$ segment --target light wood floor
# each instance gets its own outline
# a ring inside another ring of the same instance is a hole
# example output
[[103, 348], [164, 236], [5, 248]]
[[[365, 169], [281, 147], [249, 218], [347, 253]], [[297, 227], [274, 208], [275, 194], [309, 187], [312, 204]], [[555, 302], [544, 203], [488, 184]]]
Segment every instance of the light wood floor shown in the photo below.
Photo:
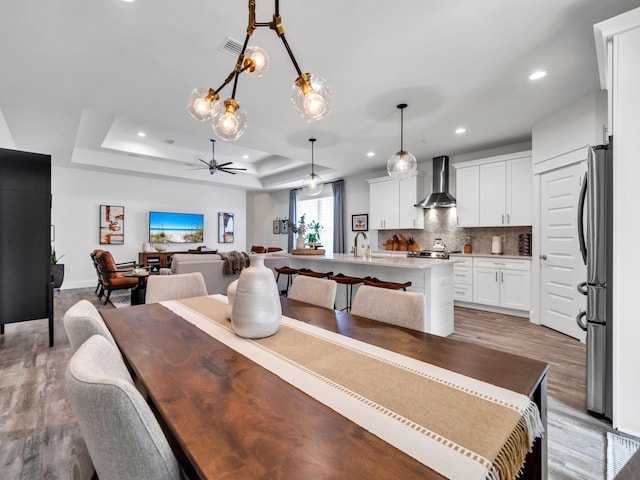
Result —
[[[48, 348], [47, 325], [45, 319], [6, 325], [5, 336], [0, 336], [0, 479], [89, 479], [93, 470], [78, 428], [69, 407], [64, 389], [64, 373], [70, 354], [70, 346], [63, 327], [62, 318], [66, 309], [84, 297], [101, 308], [113, 308], [100, 304], [90, 288], [55, 292], [55, 347]], [[452, 338], [546, 361], [550, 364], [548, 437], [549, 441], [549, 479], [605, 479], [606, 431], [611, 429], [607, 424], [585, 413], [585, 346], [579, 342], [547, 328], [532, 325], [525, 319], [464, 308], [455, 308], [455, 331]]]

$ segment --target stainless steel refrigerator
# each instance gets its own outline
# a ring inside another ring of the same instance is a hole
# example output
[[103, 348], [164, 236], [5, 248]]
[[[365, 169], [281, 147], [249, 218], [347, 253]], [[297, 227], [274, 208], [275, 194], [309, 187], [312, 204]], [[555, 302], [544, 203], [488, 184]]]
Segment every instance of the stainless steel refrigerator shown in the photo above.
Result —
[[613, 140], [610, 136], [610, 143], [589, 148], [588, 167], [582, 187], [578, 208], [578, 237], [582, 256], [587, 267], [587, 280], [578, 285], [578, 291], [587, 296], [586, 311], [579, 313], [576, 320], [581, 329], [586, 330], [587, 364], [587, 410], [596, 415], [612, 419], [612, 329], [613, 325], [612, 312], [612, 235], [613, 207], [612, 202], [613, 152]]

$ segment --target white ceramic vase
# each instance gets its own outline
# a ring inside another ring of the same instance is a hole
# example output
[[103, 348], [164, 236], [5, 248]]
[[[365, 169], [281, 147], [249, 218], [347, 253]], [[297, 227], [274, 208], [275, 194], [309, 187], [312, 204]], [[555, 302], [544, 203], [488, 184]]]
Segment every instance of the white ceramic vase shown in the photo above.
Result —
[[296, 241], [296, 249], [304, 249], [305, 247], [305, 240], [303, 235], [299, 234], [298, 235]]
[[273, 335], [279, 328], [281, 321], [282, 313], [278, 290], [273, 273], [270, 269], [264, 266], [264, 254], [251, 255], [251, 266], [242, 270], [236, 288], [231, 310], [231, 316], [232, 326], [237, 335], [246, 338], [263, 338]]
[[232, 316], [232, 308], [235, 297], [236, 289], [237, 289], [238, 279], [231, 282], [227, 289], [227, 305], [225, 310], [226, 318], [231, 320]]

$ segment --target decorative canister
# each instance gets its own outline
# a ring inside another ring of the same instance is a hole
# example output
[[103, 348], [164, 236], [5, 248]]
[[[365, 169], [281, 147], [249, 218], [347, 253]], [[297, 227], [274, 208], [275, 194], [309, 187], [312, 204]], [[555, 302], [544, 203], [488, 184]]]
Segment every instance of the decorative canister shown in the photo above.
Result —
[[227, 289], [227, 300], [228, 302], [225, 310], [226, 316], [230, 321], [232, 317], [232, 308], [235, 297], [236, 289], [237, 289], [238, 279], [237, 279], [230, 283]]
[[242, 270], [236, 288], [231, 311], [232, 326], [237, 335], [246, 338], [261, 338], [273, 335], [278, 329], [281, 322], [282, 313], [278, 290], [273, 273], [270, 269], [264, 266], [265, 254], [251, 255], [251, 266]]
[[465, 236], [465, 243], [463, 248], [463, 252], [466, 254], [471, 254], [472, 252], [472, 238], [471, 236], [467, 236], [466, 238]]

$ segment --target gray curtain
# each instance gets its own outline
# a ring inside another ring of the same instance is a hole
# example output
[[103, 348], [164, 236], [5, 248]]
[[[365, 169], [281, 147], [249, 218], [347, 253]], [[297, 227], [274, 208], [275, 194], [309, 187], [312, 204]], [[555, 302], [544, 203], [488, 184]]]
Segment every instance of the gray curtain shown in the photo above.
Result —
[[344, 228], [344, 207], [345, 189], [343, 179], [332, 183], [334, 202], [334, 218], [333, 245], [334, 253], [344, 253], [344, 239], [345, 235]]
[[[289, 199], [289, 216], [288, 218], [290, 223], [297, 224], [296, 199], [297, 199], [296, 194], [296, 190], [290, 190]], [[294, 244], [296, 235], [291, 234], [291, 230], [288, 236], [288, 251], [291, 252], [294, 248]]]

